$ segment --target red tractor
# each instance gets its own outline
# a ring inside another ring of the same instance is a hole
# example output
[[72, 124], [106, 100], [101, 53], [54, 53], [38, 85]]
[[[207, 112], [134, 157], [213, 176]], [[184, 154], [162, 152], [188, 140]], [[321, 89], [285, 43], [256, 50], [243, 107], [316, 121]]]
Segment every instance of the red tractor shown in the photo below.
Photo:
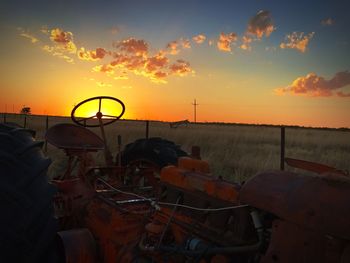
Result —
[[[343, 262], [350, 262], [350, 180], [346, 173], [327, 166], [287, 158], [287, 163], [293, 166], [317, 172], [314, 176], [277, 171], [259, 173], [242, 185], [226, 181], [211, 174], [208, 163], [200, 158], [199, 148], [195, 147], [189, 156], [172, 142], [158, 138], [142, 139], [130, 144], [113, 158], [107, 147], [104, 127], [123, 116], [125, 106], [120, 100], [109, 97], [95, 97], [79, 103], [72, 111], [72, 120], [77, 124], [58, 124], [49, 129], [46, 135], [47, 142], [65, 151], [68, 157], [68, 166], [64, 174], [48, 183], [45, 174], [50, 162], [41, 152], [42, 143], [33, 139], [34, 134], [29, 130], [5, 124], [0, 124], [0, 160], [2, 167], [0, 190], [0, 199], [2, 211], [0, 234], [0, 262], [224, 262]], [[89, 118], [76, 118], [75, 113], [80, 106], [92, 100], [98, 100], [98, 112]], [[121, 105], [122, 113], [114, 115], [103, 115], [103, 100], [111, 100]], [[91, 154], [99, 150], [104, 151], [106, 166], [96, 166]], [[86, 128], [90, 126], [100, 127], [102, 138]], [[74, 169], [75, 162], [79, 166]]]

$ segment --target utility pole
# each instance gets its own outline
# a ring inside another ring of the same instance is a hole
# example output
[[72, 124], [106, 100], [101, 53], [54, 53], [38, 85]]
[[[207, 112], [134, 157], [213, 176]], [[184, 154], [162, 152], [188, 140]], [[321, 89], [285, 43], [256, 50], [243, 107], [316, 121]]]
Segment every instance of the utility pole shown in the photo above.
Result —
[[196, 103], [196, 99], [194, 99], [194, 103], [191, 104], [194, 106], [194, 123], [196, 123], [196, 108], [199, 104]]

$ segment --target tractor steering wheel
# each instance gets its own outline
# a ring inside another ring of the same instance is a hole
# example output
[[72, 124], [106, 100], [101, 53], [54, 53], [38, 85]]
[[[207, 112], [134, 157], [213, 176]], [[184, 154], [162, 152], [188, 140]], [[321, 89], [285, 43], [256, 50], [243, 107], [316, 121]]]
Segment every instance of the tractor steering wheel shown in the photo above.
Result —
[[[103, 117], [107, 117], [109, 121], [103, 122], [103, 126], [110, 124], [121, 118], [125, 111], [125, 107], [124, 103], [120, 100], [116, 98], [107, 96], [99, 96], [97, 97], [93, 97], [85, 100], [77, 104], [73, 109], [71, 113], [71, 118], [73, 122], [81, 126], [88, 127], [98, 127], [101, 125], [99, 124], [86, 124], [86, 120], [90, 120], [95, 118], [101, 121]], [[74, 114], [78, 108], [84, 104], [94, 100], [99, 100], [98, 109], [97, 113], [95, 115], [88, 117], [78, 117]], [[101, 112], [102, 104], [102, 100], [111, 100], [121, 105], [122, 109], [121, 113], [118, 115], [105, 115]]]

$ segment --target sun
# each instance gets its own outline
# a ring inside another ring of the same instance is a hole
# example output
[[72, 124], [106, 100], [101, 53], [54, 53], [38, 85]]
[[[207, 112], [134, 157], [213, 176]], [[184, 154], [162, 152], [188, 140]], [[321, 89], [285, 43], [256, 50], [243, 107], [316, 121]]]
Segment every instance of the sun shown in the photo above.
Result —
[[109, 118], [116, 117], [120, 115], [123, 109], [121, 105], [115, 101], [106, 99], [102, 99], [101, 101], [101, 105], [99, 105], [99, 100], [98, 99], [94, 100], [88, 101], [79, 106], [75, 111], [75, 116], [83, 118], [87, 118], [96, 116], [99, 111], [99, 108], [102, 114], [102, 118]]

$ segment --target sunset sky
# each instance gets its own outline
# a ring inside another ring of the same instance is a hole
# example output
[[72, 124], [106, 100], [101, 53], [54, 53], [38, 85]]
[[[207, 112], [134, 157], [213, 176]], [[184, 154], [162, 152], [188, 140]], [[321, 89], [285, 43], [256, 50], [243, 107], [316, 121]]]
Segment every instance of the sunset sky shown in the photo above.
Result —
[[31, 107], [33, 114], [69, 115], [74, 105], [85, 99], [95, 96], [111, 96], [122, 100], [126, 107], [124, 118], [172, 121], [187, 119], [193, 121], [193, 100], [197, 99], [197, 121], [281, 124], [326, 127], [350, 127], [350, 1], [278, 1], [258, 0], [238, 1], [180, 0], [176, 1], [132, 0], [90, 0], [32, 1], [5, 0], [0, 2], [0, 71], [0, 112], [19, 112], [23, 105]]

